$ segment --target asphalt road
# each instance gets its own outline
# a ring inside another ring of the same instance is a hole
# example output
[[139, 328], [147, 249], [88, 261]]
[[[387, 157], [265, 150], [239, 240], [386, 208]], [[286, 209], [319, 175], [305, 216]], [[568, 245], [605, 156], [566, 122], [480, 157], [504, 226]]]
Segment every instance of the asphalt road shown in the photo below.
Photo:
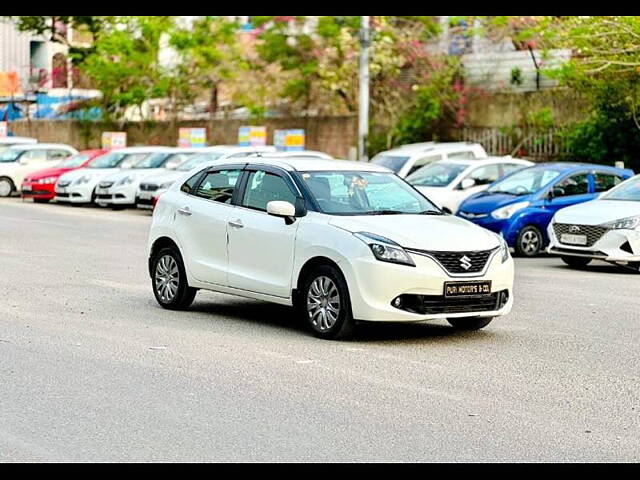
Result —
[[445, 322], [413, 325], [366, 325], [352, 342], [321, 341], [307, 334], [287, 307], [201, 291], [189, 312], [166, 312], [155, 303], [146, 269], [146, 242], [150, 218], [149, 213], [33, 204], [15, 199], [0, 200], [0, 461], [372, 461], [517, 461], [640, 461], [640, 356], [639, 277], [601, 263], [584, 271], [569, 270], [557, 258], [517, 259], [514, 312], [476, 333], [458, 333]]

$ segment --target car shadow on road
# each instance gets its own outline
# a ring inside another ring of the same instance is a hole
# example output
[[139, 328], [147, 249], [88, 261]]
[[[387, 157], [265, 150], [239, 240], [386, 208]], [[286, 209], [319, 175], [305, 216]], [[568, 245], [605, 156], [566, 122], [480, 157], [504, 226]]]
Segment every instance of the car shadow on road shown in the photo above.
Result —
[[[220, 303], [206, 299], [197, 299], [188, 311], [213, 315], [231, 320], [255, 324], [262, 327], [273, 327], [287, 330], [306, 335], [313, 335], [291, 307], [256, 300], [236, 299], [225, 299], [225, 303]], [[473, 338], [476, 342], [479, 338], [488, 339], [492, 338], [497, 334], [491, 331], [491, 324], [484, 330], [468, 332], [458, 330], [447, 324], [431, 322], [417, 323], [393, 323], [359, 322], [354, 336], [347, 341], [357, 343], [391, 342], [400, 340], [422, 343], [432, 341], [441, 341], [447, 339], [455, 341], [463, 341]]]
[[550, 268], [567, 271], [591, 273], [611, 274], [628, 275], [638, 275], [638, 271], [630, 268], [603, 263], [601, 264], [590, 264], [584, 267], [572, 267], [563, 264], [553, 265], [549, 265]]

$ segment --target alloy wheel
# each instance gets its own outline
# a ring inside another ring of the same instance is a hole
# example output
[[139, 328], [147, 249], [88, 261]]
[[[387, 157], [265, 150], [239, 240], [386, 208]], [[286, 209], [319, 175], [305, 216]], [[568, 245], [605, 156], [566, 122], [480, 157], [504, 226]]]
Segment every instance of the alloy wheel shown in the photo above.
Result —
[[0, 182], [0, 197], [6, 197], [10, 195], [12, 190], [12, 186], [9, 180], [5, 179], [1, 179]]
[[320, 276], [315, 279], [309, 287], [307, 295], [307, 313], [312, 324], [321, 331], [325, 331], [331, 328], [336, 322], [340, 314], [341, 301], [338, 289], [334, 282], [328, 277], [324, 276]]
[[161, 300], [166, 303], [171, 302], [175, 297], [177, 293], [179, 284], [179, 272], [177, 263], [171, 255], [164, 255], [157, 261], [155, 276], [155, 284], [156, 290]]
[[523, 251], [528, 254], [532, 254], [538, 251], [540, 243], [540, 239], [536, 232], [531, 230], [527, 230], [522, 236], [521, 241], [521, 246]]

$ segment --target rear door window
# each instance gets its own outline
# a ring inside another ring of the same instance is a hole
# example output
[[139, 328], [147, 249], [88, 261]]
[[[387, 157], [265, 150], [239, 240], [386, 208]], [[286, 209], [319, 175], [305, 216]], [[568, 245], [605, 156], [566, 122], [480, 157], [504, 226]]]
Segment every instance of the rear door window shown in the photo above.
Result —
[[589, 193], [589, 180], [588, 182], [589, 174], [587, 173], [579, 173], [570, 176], [556, 184], [554, 187], [554, 194], [556, 197], [560, 197], [585, 194]]

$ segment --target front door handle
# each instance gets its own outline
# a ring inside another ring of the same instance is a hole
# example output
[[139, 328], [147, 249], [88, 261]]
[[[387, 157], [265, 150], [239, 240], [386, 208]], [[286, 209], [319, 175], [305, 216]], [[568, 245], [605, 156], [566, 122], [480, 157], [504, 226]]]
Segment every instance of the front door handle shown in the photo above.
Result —
[[243, 228], [244, 226], [241, 220], [239, 219], [235, 219], [237, 220], [230, 221], [228, 222], [229, 226], [233, 227], [234, 228]]
[[177, 212], [185, 216], [191, 216], [192, 214], [192, 213], [189, 208], [190, 207], [183, 207], [185, 208], [178, 209]]

